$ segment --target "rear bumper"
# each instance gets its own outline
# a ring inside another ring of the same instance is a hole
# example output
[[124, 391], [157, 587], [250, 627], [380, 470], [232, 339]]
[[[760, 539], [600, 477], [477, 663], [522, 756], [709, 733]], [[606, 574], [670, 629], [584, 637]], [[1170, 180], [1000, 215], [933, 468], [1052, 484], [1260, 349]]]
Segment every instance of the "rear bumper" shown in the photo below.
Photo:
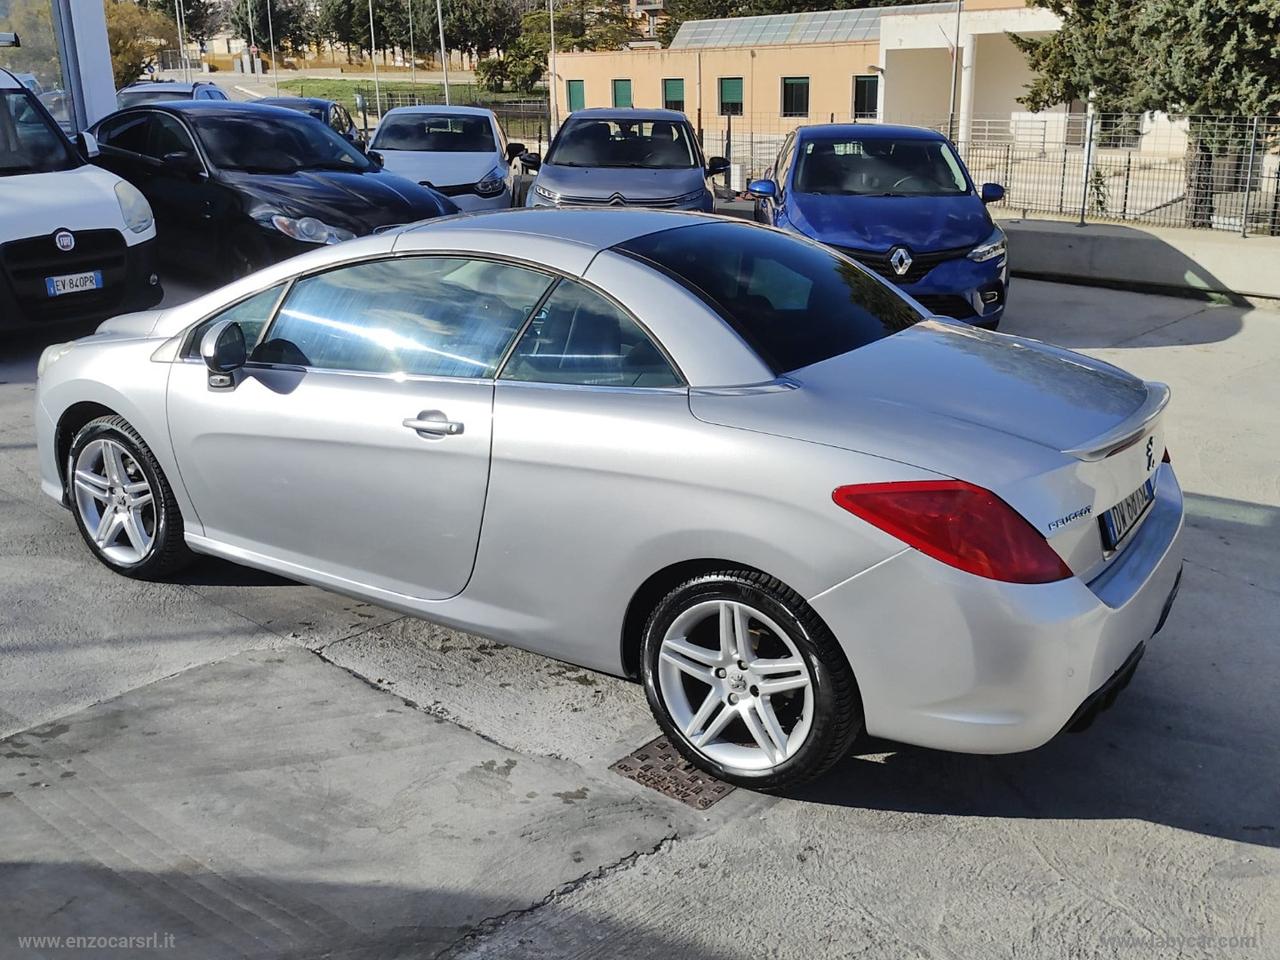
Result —
[[[121, 267], [104, 271], [103, 289], [54, 297], [46, 296], [29, 282], [16, 281], [9, 268], [0, 269], [0, 329], [9, 334], [38, 330], [56, 326], [100, 321], [116, 315], [151, 308], [163, 298], [163, 290], [156, 271], [156, 241], [152, 239], [125, 246], [118, 256], [124, 258]], [[87, 263], [84, 269], [97, 269], [96, 263]]]
[[1008, 753], [1037, 748], [1116, 692], [1136, 651], [1164, 624], [1181, 572], [1182, 495], [1171, 467], [1164, 466], [1158, 481], [1156, 504], [1124, 552], [1102, 576], [1087, 584], [1077, 578], [1039, 585], [1008, 584], [970, 576], [911, 549], [809, 600], [840, 640], [858, 680], [869, 734], [905, 743], [969, 753]]

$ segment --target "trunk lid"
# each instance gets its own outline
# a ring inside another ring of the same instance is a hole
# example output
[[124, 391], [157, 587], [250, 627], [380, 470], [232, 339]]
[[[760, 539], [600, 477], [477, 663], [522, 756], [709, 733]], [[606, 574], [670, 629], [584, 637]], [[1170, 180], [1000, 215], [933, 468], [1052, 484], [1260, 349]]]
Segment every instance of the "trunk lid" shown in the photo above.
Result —
[[928, 320], [893, 336], [789, 374], [780, 385], [732, 391], [696, 390], [691, 393], [691, 412], [704, 421], [825, 444], [891, 459], [983, 486], [998, 494], [1046, 536], [1078, 575], [1100, 570], [1105, 560], [1095, 518], [1137, 489], [1155, 469], [1164, 450], [1160, 414], [1169, 393], [1162, 384], [1150, 384], [1107, 364], [1039, 342]]

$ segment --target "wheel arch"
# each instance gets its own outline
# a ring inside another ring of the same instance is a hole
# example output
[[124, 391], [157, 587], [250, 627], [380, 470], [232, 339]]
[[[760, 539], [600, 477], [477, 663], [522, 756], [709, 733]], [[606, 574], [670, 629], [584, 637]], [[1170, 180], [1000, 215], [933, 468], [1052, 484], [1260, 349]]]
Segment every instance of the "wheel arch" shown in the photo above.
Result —
[[[747, 570], [778, 580], [788, 586], [783, 580], [756, 566], [725, 558], [699, 558], [672, 563], [650, 575], [632, 594], [625, 611], [620, 640], [620, 656], [624, 677], [634, 681], [639, 681], [642, 642], [645, 624], [658, 601], [682, 582], [697, 576], [725, 569]], [[844, 648], [840, 645], [841, 652], [850, 668], [854, 669]], [[816, 610], [814, 616], [822, 619]]]
[[67, 462], [74, 437], [89, 422], [102, 416], [124, 416], [119, 411], [97, 401], [86, 401], [73, 403], [63, 411], [57, 422], [55, 429], [55, 464], [63, 490], [63, 501], [67, 503]]

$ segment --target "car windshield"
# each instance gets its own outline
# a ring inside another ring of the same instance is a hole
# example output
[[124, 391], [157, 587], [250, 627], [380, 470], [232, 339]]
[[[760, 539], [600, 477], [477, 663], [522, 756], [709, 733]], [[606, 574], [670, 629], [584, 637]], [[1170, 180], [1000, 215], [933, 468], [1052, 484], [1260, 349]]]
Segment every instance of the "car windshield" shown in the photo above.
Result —
[[186, 114], [211, 163], [217, 168], [265, 173], [289, 173], [301, 170], [336, 170], [360, 172], [372, 169], [373, 165], [361, 152], [328, 127], [300, 113], [265, 118], [261, 113], [220, 113], [206, 114], [193, 110]]
[[817, 244], [745, 223], [709, 222], [665, 230], [628, 241], [617, 248], [641, 258], [681, 280], [715, 308], [777, 374], [789, 372], [856, 349], [911, 326], [922, 318], [901, 297], [850, 261]]
[[173, 101], [192, 100], [193, 96], [191, 90], [173, 89], [153, 89], [124, 90], [117, 94], [117, 104], [120, 109], [151, 103]]
[[25, 89], [0, 91], [0, 176], [62, 171], [80, 166], [82, 162], [63, 133], [36, 104], [32, 94]]
[[489, 117], [414, 113], [386, 117], [379, 126], [371, 146], [374, 150], [467, 153], [489, 153], [497, 151]]
[[627, 167], [653, 169], [688, 169], [698, 166], [698, 156], [687, 123], [666, 120], [644, 121], [582, 119], [568, 122], [558, 135], [545, 161], [551, 164], [576, 167]]
[[910, 138], [894, 139], [870, 137], [865, 139], [849, 138], [805, 140], [799, 144], [793, 190], [800, 193], [879, 196], [941, 196], [966, 194], [970, 188], [962, 166], [948, 144], [943, 141]]

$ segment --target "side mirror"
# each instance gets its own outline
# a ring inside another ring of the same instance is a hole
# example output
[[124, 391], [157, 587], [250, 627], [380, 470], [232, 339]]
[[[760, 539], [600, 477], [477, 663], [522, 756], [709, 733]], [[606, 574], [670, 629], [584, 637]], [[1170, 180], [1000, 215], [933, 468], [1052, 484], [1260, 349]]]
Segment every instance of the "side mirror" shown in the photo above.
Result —
[[238, 323], [232, 320], [224, 320], [216, 323], [205, 332], [200, 343], [200, 352], [209, 372], [208, 381], [210, 387], [222, 389], [233, 386], [232, 372], [242, 367], [247, 362], [247, 347], [242, 329]]
[[981, 186], [980, 193], [981, 200], [984, 204], [988, 204], [1001, 201], [1005, 195], [1005, 190], [1002, 185], [993, 183], [985, 183]]
[[162, 164], [165, 169], [177, 174], [185, 176], [195, 176], [203, 172], [203, 167], [198, 157], [187, 151], [178, 151], [165, 154], [162, 159]]
[[718, 156], [708, 157], [706, 170], [709, 176], [715, 176], [728, 170], [730, 166], [730, 162], [727, 158]]
[[385, 163], [383, 155], [378, 151], [366, 149], [365, 154], [368, 159], [378, 168], [383, 168]]
[[749, 182], [747, 189], [750, 194], [758, 198], [766, 198], [771, 199], [776, 197], [778, 193], [777, 184], [772, 179], [760, 179]]
[[98, 143], [95, 136], [87, 131], [79, 133], [76, 137], [76, 143], [82, 155], [87, 160], [92, 160], [100, 156], [100, 151]]
[[540, 154], [532, 152], [525, 151], [518, 156], [518, 158], [525, 168], [533, 170], [540, 169], [542, 161]]
[[506, 149], [506, 157], [508, 164], [526, 152], [526, 148], [523, 143], [515, 142], [509, 142]]

